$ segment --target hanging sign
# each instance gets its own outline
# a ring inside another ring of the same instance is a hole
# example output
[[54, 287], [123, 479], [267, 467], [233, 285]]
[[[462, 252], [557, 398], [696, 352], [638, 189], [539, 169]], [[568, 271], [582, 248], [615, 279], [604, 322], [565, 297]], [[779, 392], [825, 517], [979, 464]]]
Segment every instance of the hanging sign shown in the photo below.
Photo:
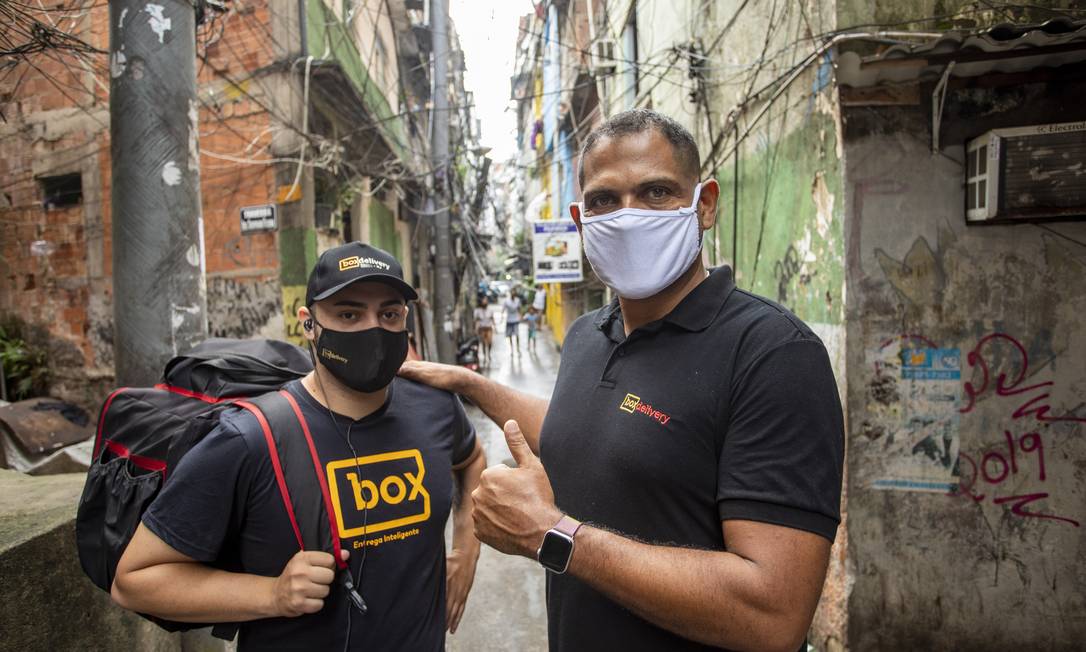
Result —
[[552, 283], [579, 282], [583, 280], [581, 241], [575, 224], [571, 219], [533, 222], [533, 263], [534, 279], [536, 283]]

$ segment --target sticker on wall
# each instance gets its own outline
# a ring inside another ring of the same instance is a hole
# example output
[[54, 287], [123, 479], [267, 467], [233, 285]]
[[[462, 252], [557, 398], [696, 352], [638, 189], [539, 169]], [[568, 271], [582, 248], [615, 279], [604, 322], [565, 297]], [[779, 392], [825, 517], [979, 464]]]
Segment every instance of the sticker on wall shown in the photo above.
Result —
[[961, 366], [959, 349], [927, 347], [917, 348], [919, 342], [905, 338], [893, 338], [874, 353], [875, 375], [869, 388], [871, 397], [869, 415], [875, 417], [869, 425], [881, 468], [871, 482], [872, 488], [946, 493], [956, 489], [959, 479], [958, 459], [960, 444], [959, 437]]

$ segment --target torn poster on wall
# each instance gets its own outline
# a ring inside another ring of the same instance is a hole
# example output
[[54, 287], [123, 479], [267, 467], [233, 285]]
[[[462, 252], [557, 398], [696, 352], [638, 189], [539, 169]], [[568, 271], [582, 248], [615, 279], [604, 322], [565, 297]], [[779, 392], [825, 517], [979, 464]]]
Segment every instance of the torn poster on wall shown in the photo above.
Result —
[[881, 424], [884, 428], [882, 471], [872, 482], [873, 488], [946, 493], [956, 488], [959, 482], [960, 356], [960, 349], [934, 348], [904, 348], [899, 340], [896, 346], [883, 346], [876, 358], [876, 384], [892, 387], [890, 400], [884, 401]]

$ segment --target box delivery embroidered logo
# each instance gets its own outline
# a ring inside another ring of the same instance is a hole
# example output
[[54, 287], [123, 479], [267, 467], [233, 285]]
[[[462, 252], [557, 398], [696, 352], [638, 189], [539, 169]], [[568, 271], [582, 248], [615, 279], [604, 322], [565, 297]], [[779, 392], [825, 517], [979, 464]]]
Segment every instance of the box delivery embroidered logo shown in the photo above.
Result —
[[654, 409], [651, 405], [642, 403], [640, 396], [627, 393], [618, 409], [631, 414], [638, 413], [643, 414], [657, 421], [662, 425], [666, 425], [670, 420], [671, 416], [658, 410]]
[[406, 450], [334, 461], [327, 464], [326, 470], [339, 530], [342, 538], [360, 536], [428, 520], [430, 516], [430, 496], [424, 485], [425, 466], [419, 449]]
[[376, 268], [386, 270], [392, 269], [389, 264], [373, 258], [367, 257], [351, 256], [338, 261], [339, 271], [345, 271], [351, 269], [364, 267], [371, 268]]

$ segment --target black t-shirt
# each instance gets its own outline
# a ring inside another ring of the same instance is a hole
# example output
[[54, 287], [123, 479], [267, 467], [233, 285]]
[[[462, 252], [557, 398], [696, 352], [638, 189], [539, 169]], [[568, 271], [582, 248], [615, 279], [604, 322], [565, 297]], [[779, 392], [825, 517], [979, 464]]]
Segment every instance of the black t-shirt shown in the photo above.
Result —
[[[618, 302], [582, 317], [572, 325], [565, 340], [558, 379], [541, 434], [541, 460], [548, 473], [560, 509], [574, 517], [649, 543], [723, 551], [722, 520], [733, 519], [761, 521], [814, 532], [833, 541], [838, 521], [843, 458], [843, 419], [835, 381], [824, 345], [804, 323], [777, 304], [735, 288], [730, 268], [718, 268], [663, 319], [642, 326], [626, 337]], [[570, 575], [548, 575], [549, 647], [560, 652], [593, 649], [650, 650], [700, 650], [709, 648], [678, 637], [643, 620]]]
[[[445, 628], [445, 561], [444, 526], [451, 508], [453, 487], [451, 467], [467, 459], [475, 446], [475, 432], [458, 398], [451, 394], [399, 378], [392, 383], [387, 401], [378, 411], [356, 422], [337, 413], [338, 431], [328, 413], [297, 380], [286, 387], [297, 399], [310, 428], [327, 477], [344, 549], [351, 550], [350, 567], [356, 579], [365, 553], [365, 562], [359, 590], [369, 609], [364, 616], [351, 608], [337, 577], [323, 609], [315, 614], [242, 623], [239, 639], [240, 650], [344, 650], [350, 617], [351, 649], [368, 652], [409, 650], [430, 651], [443, 649]], [[142, 518], [145, 525], [171, 547], [202, 563], [239, 564], [243, 572], [277, 577], [299, 548], [280, 495], [263, 432], [251, 413], [238, 409], [222, 416], [219, 426], [184, 457], [165, 487]], [[295, 512], [324, 509], [320, 504], [296, 505]], [[357, 466], [345, 439], [348, 433], [359, 458]]]

